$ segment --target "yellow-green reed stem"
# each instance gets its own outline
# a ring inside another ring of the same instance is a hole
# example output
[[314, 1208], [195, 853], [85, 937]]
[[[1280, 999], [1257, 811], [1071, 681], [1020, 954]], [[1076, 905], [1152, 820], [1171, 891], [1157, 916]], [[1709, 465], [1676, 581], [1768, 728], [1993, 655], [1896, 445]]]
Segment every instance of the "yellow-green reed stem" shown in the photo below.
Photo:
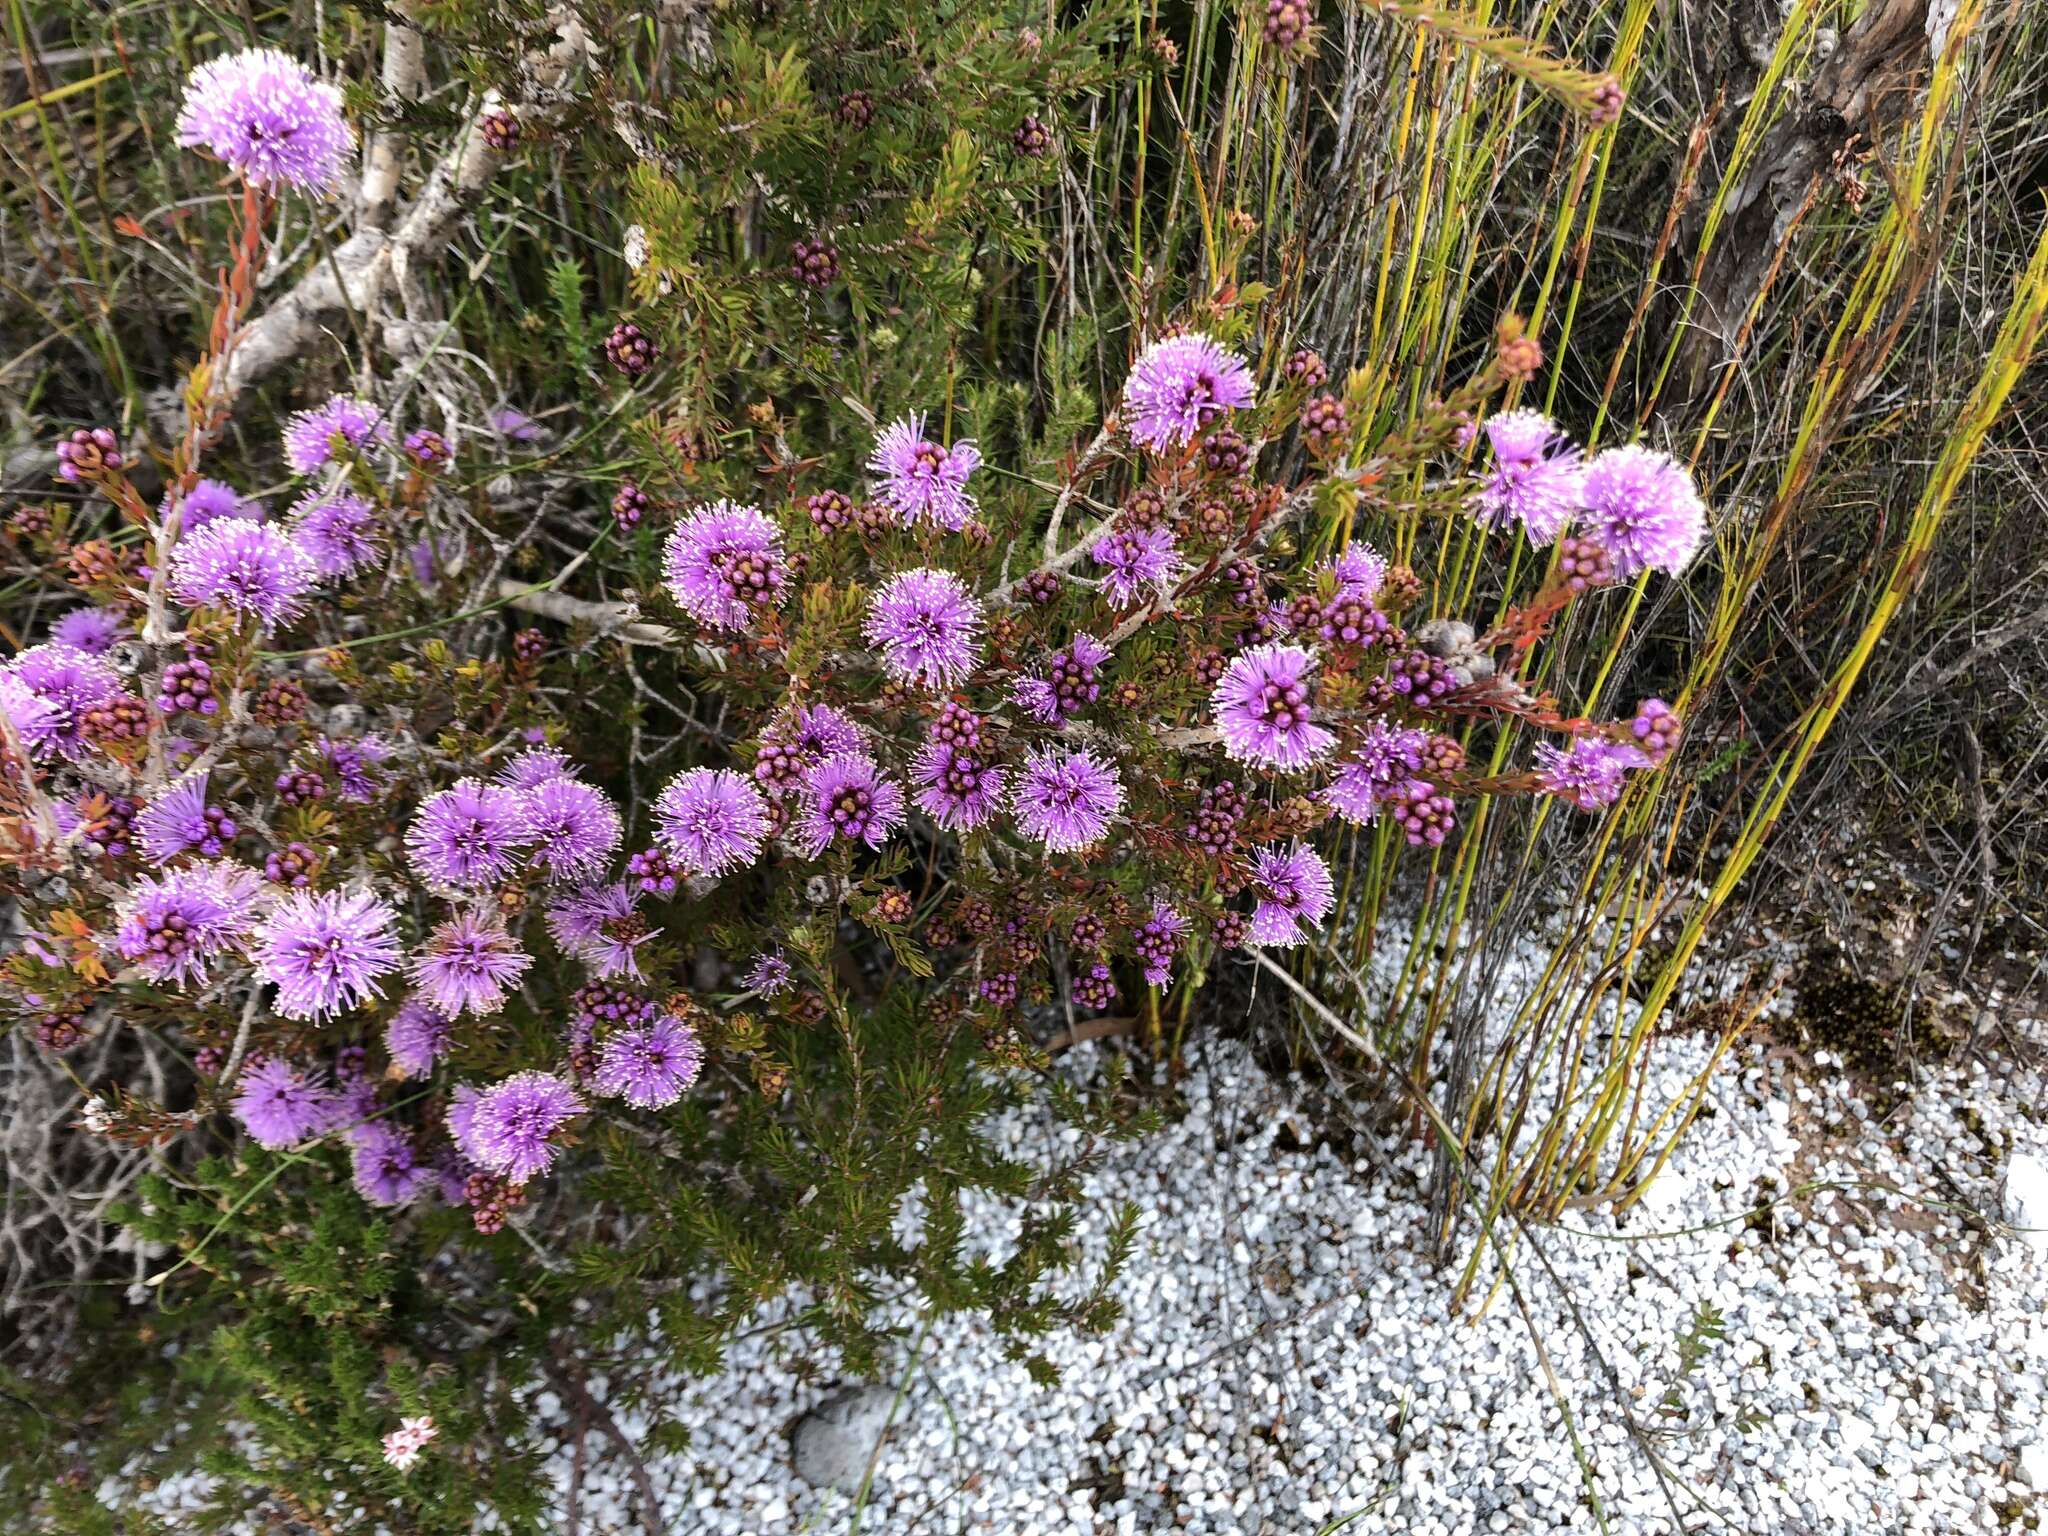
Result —
[[[1365, 353], [1369, 357], [1379, 357], [1386, 324], [1386, 303], [1393, 263], [1395, 241], [1399, 223], [1398, 210], [1391, 210], [1386, 220], [1374, 292], [1372, 321]], [[1418, 32], [1411, 46], [1407, 77], [1396, 135], [1388, 158], [1396, 165], [1405, 163], [1422, 77], [1426, 46], [1425, 36]]]
[[[1150, 130], [1151, 78], [1147, 75], [1138, 78], [1136, 95], [1136, 123], [1134, 142], [1130, 252], [1130, 286], [1134, 294], [1141, 290], [1144, 265], [1143, 217], [1145, 196], [1146, 153]], [[1133, 22], [1136, 36], [1141, 39], [1146, 35], [1144, 0], [1133, 0]]]
[[1691, 909], [1672, 956], [1641, 1006], [1636, 1027], [1640, 1033], [1667, 1005], [1685, 963], [1697, 949], [1711, 919], [1725, 905], [1754, 862], [1812, 756], [1830, 728], [1894, 617], [1919, 584], [1926, 559], [1985, 437], [2039, 346], [2044, 322], [2048, 322], [2048, 231], [2043, 231], [1975, 387], [1959, 413], [1911, 519], [1885, 587], [1851, 649], [1794, 728], [1794, 741], [1772, 764], [1765, 795], [1751, 811], [1708, 894]]
[[[32, 109], [59, 198], [72, 231], [76, 249], [91, 289], [101, 294], [104, 302], [111, 302], [113, 290], [98, 262], [74, 194], [74, 178], [64, 173], [64, 161], [46, 105], [57, 97], [46, 94], [32, 96], [23, 106]], [[109, 375], [116, 379], [131, 410], [138, 394], [124, 352], [102, 314], [92, 316], [95, 339]], [[32, 66], [37, 56], [22, 0], [9, 0], [10, 22], [27, 83], [33, 85], [37, 76]]]

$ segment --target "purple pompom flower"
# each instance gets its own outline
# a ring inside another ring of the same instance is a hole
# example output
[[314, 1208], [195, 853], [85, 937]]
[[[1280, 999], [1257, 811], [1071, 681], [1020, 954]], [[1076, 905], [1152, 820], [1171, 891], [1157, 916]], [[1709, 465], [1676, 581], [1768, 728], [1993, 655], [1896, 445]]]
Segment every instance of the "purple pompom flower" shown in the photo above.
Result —
[[93, 656], [103, 656], [122, 634], [122, 624], [112, 613], [102, 608], [88, 606], [74, 609], [61, 616], [51, 627], [50, 638], [52, 643], [69, 647]]
[[718, 875], [752, 864], [759, 856], [769, 832], [768, 806], [759, 792], [742, 774], [724, 769], [698, 768], [679, 774], [663, 791], [655, 805], [656, 837], [689, 875]]
[[963, 746], [933, 739], [922, 746], [912, 761], [911, 774], [917, 805], [943, 827], [958, 832], [971, 831], [991, 820], [1003, 803], [1006, 775], [981, 742]]
[[769, 950], [757, 955], [742, 979], [745, 988], [764, 997], [775, 997], [788, 990], [793, 983], [793, 972], [788, 960], [780, 950]]
[[1177, 542], [1171, 528], [1159, 525], [1151, 527], [1117, 529], [1097, 540], [1090, 550], [1092, 561], [1104, 568], [1103, 589], [1115, 607], [1124, 608], [1138, 602], [1147, 589], [1162, 595], [1180, 570]]
[[296, 891], [282, 897], [258, 928], [254, 959], [261, 974], [278, 987], [274, 1010], [287, 1018], [319, 1020], [351, 1009], [382, 993], [379, 978], [399, 967], [402, 955], [393, 932], [398, 916], [389, 905], [365, 892], [357, 890], [328, 893]]
[[389, 756], [389, 748], [374, 734], [345, 740], [322, 737], [318, 745], [321, 756], [339, 784], [342, 799], [364, 804], [375, 798], [381, 789], [374, 770]]
[[301, 475], [310, 475], [333, 460], [337, 439], [350, 453], [390, 444], [391, 429], [376, 404], [338, 393], [319, 406], [295, 414], [287, 424], [284, 436], [284, 455], [291, 469]]
[[1423, 771], [1423, 755], [1431, 734], [1419, 728], [1400, 728], [1383, 721], [1373, 721], [1364, 729], [1354, 755], [1340, 767], [1322, 796], [1344, 819], [1358, 825], [1368, 825], [1377, 820], [1380, 806], [1402, 785]]
[[237, 824], [222, 809], [206, 805], [209, 777], [204, 771], [182, 779], [175, 787], [149, 804], [136, 819], [135, 828], [144, 856], [159, 867], [184, 854], [194, 852], [213, 859], [227, 852], [239, 830]]
[[531, 964], [531, 959], [496, 918], [463, 911], [435, 928], [412, 963], [413, 981], [436, 1009], [454, 1019], [468, 1012], [485, 1017], [502, 1010], [507, 991]]
[[950, 571], [921, 567], [898, 574], [885, 583], [872, 599], [865, 627], [866, 639], [879, 649], [885, 670], [899, 681], [928, 689], [949, 689], [970, 673], [980, 660], [979, 637], [983, 621], [980, 608], [964, 582]]
[[322, 577], [339, 579], [382, 560], [386, 548], [377, 509], [365, 498], [345, 491], [328, 492], [312, 491], [301, 497], [291, 508], [286, 529], [295, 543], [310, 557]]
[[1089, 846], [1100, 840], [1123, 803], [1123, 790], [1115, 769], [1086, 750], [1039, 749], [1028, 754], [1014, 795], [1014, 811], [1019, 829], [1054, 852], [1072, 852]]
[[[569, 1083], [550, 1073], [526, 1071], [505, 1079], [480, 1093], [469, 1107], [466, 1136], [457, 1139], [475, 1162], [519, 1185], [550, 1167], [559, 1150], [554, 1140], [571, 1119], [583, 1112], [585, 1104]], [[451, 1105], [450, 1120], [452, 1129], [456, 1113]]]
[[333, 192], [341, 183], [355, 140], [343, 116], [340, 90], [316, 79], [301, 63], [274, 49], [251, 49], [207, 60], [192, 71], [174, 131], [180, 145], [203, 148], [231, 166], [255, 186], [286, 186], [321, 194]]
[[408, 860], [416, 874], [432, 885], [474, 890], [498, 884], [518, 868], [520, 852], [533, 838], [527, 794], [473, 778], [464, 778], [429, 798], [420, 807], [406, 836]]
[[1312, 723], [1310, 672], [1314, 664], [1313, 653], [1299, 646], [1271, 642], [1246, 651], [1230, 662], [1212, 694], [1212, 709], [1229, 758], [1288, 771], [1300, 769], [1325, 754], [1336, 742], [1332, 733]]
[[876, 761], [864, 753], [845, 753], [827, 759], [806, 775], [794, 830], [796, 841], [808, 857], [817, 857], [836, 840], [858, 841], [878, 850], [905, 818], [906, 797], [902, 787], [884, 775]]
[[1228, 352], [1206, 334], [1190, 333], [1155, 342], [1141, 353], [1129, 374], [1123, 398], [1123, 422], [1132, 439], [1156, 453], [1189, 442], [1200, 430], [1230, 410], [1249, 407], [1255, 395], [1250, 370], [1242, 358]]
[[1340, 602], [1350, 600], [1370, 600], [1377, 594], [1385, 578], [1388, 564], [1384, 557], [1362, 541], [1353, 540], [1337, 555], [1331, 559], [1328, 565], [1336, 580], [1335, 600]]
[[617, 811], [603, 791], [572, 778], [558, 776], [544, 781], [526, 791], [533, 850], [532, 857], [551, 880], [587, 880], [599, 873], [622, 839], [622, 823]]
[[436, 1177], [434, 1168], [422, 1162], [409, 1134], [382, 1121], [369, 1121], [359, 1126], [351, 1135], [352, 1179], [359, 1194], [371, 1204], [388, 1208], [409, 1204]]
[[1335, 886], [1327, 864], [1312, 850], [1299, 844], [1284, 849], [1277, 845], [1255, 851], [1251, 886], [1258, 899], [1248, 930], [1250, 943], [1285, 947], [1301, 943], [1315, 934], [1334, 901]]
[[623, 881], [579, 887], [556, 899], [548, 908], [547, 924], [558, 945], [601, 979], [608, 980], [622, 975], [642, 980], [636, 949], [664, 931], [651, 925], [637, 910], [640, 891], [633, 883]]
[[552, 781], [576, 778], [576, 766], [566, 754], [549, 747], [532, 747], [515, 755], [497, 775], [497, 782], [516, 789], [532, 790]]
[[[267, 516], [264, 506], [252, 498], [245, 498], [231, 487], [219, 481], [201, 478], [183, 495], [180, 537], [188, 537], [225, 518], [261, 521]], [[168, 492], [159, 505], [158, 514], [160, 519], [167, 517], [173, 505], [173, 495]]]
[[60, 707], [38, 694], [9, 670], [0, 669], [0, 704], [15, 735], [32, 757], [43, 758], [58, 750], [67, 717]]
[[780, 531], [758, 508], [720, 500], [696, 509], [672, 530], [664, 550], [665, 583], [678, 605], [708, 629], [738, 630], [747, 629], [756, 608], [773, 608], [782, 602], [788, 572]]
[[1032, 718], [1046, 724], [1057, 724], [1061, 721], [1060, 701], [1051, 680], [1039, 677], [1023, 677], [1013, 685], [1011, 698]]
[[1535, 749], [1537, 783], [1541, 791], [1564, 800], [1582, 810], [1591, 811], [1609, 806], [1619, 797], [1627, 771], [1650, 766], [1649, 756], [1635, 746], [1583, 736], [1564, 749], [1544, 743]]
[[828, 704], [798, 708], [794, 729], [784, 738], [802, 754], [817, 761], [845, 752], [862, 750], [866, 740], [859, 726], [843, 713]]
[[253, 872], [232, 864], [200, 864], [155, 877], [144, 874], [133, 880], [118, 911], [114, 945], [121, 957], [154, 981], [182, 986], [202, 985], [209, 980], [208, 963], [217, 956], [245, 951], [264, 892]]
[[387, 1024], [384, 1037], [387, 1053], [393, 1065], [401, 1075], [408, 1077], [424, 1076], [431, 1072], [436, 1062], [446, 1050], [453, 1036], [453, 1021], [431, 1003], [414, 997], [401, 1006]]
[[1321, 793], [1321, 798], [1335, 810], [1342, 819], [1354, 825], [1372, 825], [1378, 820], [1381, 806], [1396, 783], [1405, 782], [1407, 777], [1391, 782], [1382, 782], [1371, 768], [1359, 763], [1347, 763], [1340, 768], [1330, 783]]
[[267, 631], [288, 623], [299, 615], [320, 574], [311, 557], [283, 532], [261, 522], [235, 518], [215, 521], [177, 545], [170, 559], [169, 591], [184, 607], [216, 607], [254, 615]]
[[283, 1150], [334, 1128], [339, 1100], [321, 1073], [301, 1070], [280, 1058], [269, 1057], [248, 1065], [241, 1075], [231, 1111], [253, 1139], [266, 1149]]
[[957, 442], [949, 449], [925, 438], [925, 414], [915, 412], [891, 424], [877, 439], [866, 466], [874, 479], [874, 496], [909, 526], [927, 522], [957, 533], [976, 511], [976, 504], [965, 483], [982, 461], [978, 448], [970, 439]]
[[9, 714], [25, 743], [37, 757], [59, 754], [71, 759], [84, 755], [90, 747], [83, 728], [87, 712], [118, 697], [123, 691], [120, 674], [103, 658], [64, 644], [47, 643], [27, 649], [0, 670], [0, 678], [10, 679], [37, 702], [15, 696], [9, 706]]
[[657, 1109], [673, 1103], [689, 1088], [700, 1072], [704, 1057], [702, 1044], [689, 1024], [665, 1013], [651, 1024], [617, 1031], [605, 1040], [593, 1080], [598, 1093], [621, 1098], [637, 1109]]
[[451, 1138], [461, 1157], [478, 1166], [483, 1166], [474, 1142], [476, 1108], [482, 1093], [471, 1084], [463, 1083], [455, 1086], [451, 1094], [444, 1119]]
[[1686, 468], [1669, 455], [1636, 444], [1604, 450], [1587, 463], [1583, 476], [1584, 532], [1610, 553], [1618, 579], [1629, 579], [1649, 568], [1676, 575], [1689, 563], [1705, 534], [1705, 507]]
[[822, 704], [798, 708], [793, 718], [778, 723], [764, 732], [754, 769], [754, 778], [767, 792], [780, 795], [799, 785], [805, 775], [828, 757], [864, 750], [867, 741], [861, 729], [836, 708]]
[[1493, 452], [1493, 470], [1471, 503], [1479, 520], [1490, 529], [1519, 525], [1536, 547], [1549, 546], [1576, 513], [1584, 493], [1580, 450], [1559, 433], [1554, 423], [1538, 410], [1523, 408], [1492, 415], [1483, 425]]

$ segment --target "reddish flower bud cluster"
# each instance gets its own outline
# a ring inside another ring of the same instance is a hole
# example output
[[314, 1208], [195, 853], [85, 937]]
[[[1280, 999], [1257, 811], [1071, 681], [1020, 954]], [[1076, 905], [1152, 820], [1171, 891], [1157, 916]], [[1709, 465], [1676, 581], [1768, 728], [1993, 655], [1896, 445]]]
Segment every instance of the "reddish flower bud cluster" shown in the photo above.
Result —
[[838, 250], [823, 235], [807, 239], [799, 238], [792, 247], [791, 274], [798, 282], [816, 289], [828, 288], [839, 276]]
[[212, 668], [205, 660], [194, 659], [170, 663], [162, 673], [156, 705], [165, 714], [191, 713], [209, 717], [219, 711], [219, 701], [214, 692]]
[[59, 463], [58, 475], [71, 483], [90, 483], [115, 474], [125, 468], [125, 461], [114, 433], [106, 428], [77, 429], [58, 443], [56, 451]]
[[1050, 128], [1035, 115], [1026, 115], [1018, 125], [1012, 136], [1013, 146], [1019, 154], [1029, 158], [1042, 158], [1050, 151], [1052, 140]]
[[632, 322], [622, 321], [614, 326], [605, 341], [605, 351], [613, 369], [628, 378], [637, 379], [650, 371], [659, 357], [659, 350], [653, 339]]
[[1348, 408], [1342, 399], [1332, 394], [1320, 394], [1310, 398], [1303, 407], [1300, 419], [1305, 441], [1312, 452], [1321, 453], [1328, 452], [1342, 442], [1349, 432]]
[[1321, 389], [1329, 380], [1329, 371], [1321, 355], [1310, 348], [1299, 348], [1291, 354], [1283, 365], [1283, 377], [1291, 384], [1309, 390]]
[[636, 528], [651, 509], [651, 500], [634, 480], [626, 479], [621, 482], [612, 499], [611, 510], [616, 525], [623, 531], [629, 532]]
[[1560, 541], [1558, 551], [1558, 575], [1573, 592], [1582, 592], [1610, 584], [1614, 578], [1614, 563], [1606, 548], [1594, 540], [1567, 535]]
[[498, 110], [486, 114], [481, 121], [481, 132], [486, 143], [496, 153], [507, 156], [517, 148], [522, 138], [522, 129], [518, 118], [508, 111]]
[[279, 676], [266, 683], [251, 703], [251, 716], [258, 724], [274, 728], [282, 728], [303, 719], [309, 703], [303, 686], [293, 677]]
[[1313, 23], [1314, 12], [1307, 0], [1268, 0], [1262, 32], [1267, 43], [1284, 52], [1298, 48], [1306, 38]]
[[872, 95], [864, 90], [855, 90], [843, 94], [836, 105], [835, 114], [837, 121], [857, 131], [865, 130], [872, 123], [875, 113], [875, 105]]
[[1202, 443], [1203, 463], [1211, 475], [1233, 477], [1243, 474], [1250, 466], [1252, 459], [1252, 445], [1240, 434], [1228, 428], [1218, 428], [1206, 435]]

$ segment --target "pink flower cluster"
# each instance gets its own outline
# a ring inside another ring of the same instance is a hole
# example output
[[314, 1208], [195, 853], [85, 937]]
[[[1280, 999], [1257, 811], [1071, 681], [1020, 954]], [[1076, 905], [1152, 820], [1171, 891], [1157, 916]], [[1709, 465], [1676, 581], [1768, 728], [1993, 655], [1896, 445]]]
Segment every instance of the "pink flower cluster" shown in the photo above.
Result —
[[[703, 970], [717, 963], [725, 998], [802, 1017], [821, 1000], [820, 950], [857, 922], [964, 1007], [1000, 1017], [1064, 980], [1067, 1005], [1101, 1012], [1132, 982], [1170, 988], [1233, 947], [1319, 944], [1336, 920], [1337, 876], [1315, 830], [1329, 816], [1421, 849], [1446, 843], [1465, 795], [1527, 791], [1597, 812], [1677, 749], [1679, 716], [1658, 699], [1610, 725], [1568, 720], [1516, 674], [1529, 628], [1580, 592], [1553, 582], [1521, 628], [1483, 633], [1447, 617], [1409, 626], [1422, 583], [1360, 540], [1318, 561], [1273, 558], [1270, 534], [1313, 504], [1315, 482], [1260, 484], [1255, 465], [1286, 428], [1260, 403], [1251, 366], [1217, 338], [1187, 329], [1151, 345], [1134, 363], [1118, 416], [1129, 494], [1022, 571], [1041, 507], [973, 485], [984, 464], [975, 443], [913, 411], [874, 436], [863, 490], [792, 485], [787, 509], [720, 498], [663, 500], [660, 465], [635, 466], [632, 530], [668, 515], [659, 563], [674, 632], [648, 695], [689, 697], [685, 744], [650, 783], [624, 732], [577, 760], [553, 746], [549, 634], [527, 627], [491, 654], [458, 659], [438, 637], [390, 678], [432, 670], [468, 714], [415, 730], [404, 687], [353, 669], [338, 622], [412, 573], [415, 591], [439, 593], [464, 565], [461, 544], [430, 534], [397, 561], [394, 530], [426, 515], [437, 474], [463, 451], [438, 431], [397, 432], [374, 400], [341, 394], [293, 417], [276, 452], [286, 472], [315, 479], [280, 522], [224, 481], [192, 479], [164, 499], [162, 595], [186, 611], [183, 637], [167, 644], [121, 596], [63, 617], [52, 637], [0, 667], [7, 781], [53, 804], [33, 833], [111, 892], [79, 966], [47, 935], [4, 980], [58, 1039], [135, 989], [208, 1034], [202, 1068], [253, 1144], [279, 1150], [333, 1137], [366, 1200], [389, 1207], [438, 1197], [493, 1232], [600, 1114], [664, 1112], [692, 1093], [707, 1065]], [[1455, 493], [1488, 527], [1591, 541], [1617, 576], [1682, 569], [1704, 534], [1704, 506], [1679, 465], [1640, 447], [1583, 455], [1534, 411], [1488, 419], [1489, 471]], [[1482, 784], [1465, 763], [1473, 723], [1506, 717], [1558, 733], [1521, 771]], [[279, 633], [302, 623], [325, 640], [317, 666], [259, 662]], [[409, 1467], [434, 1430], [424, 1418], [395, 1431], [386, 1457]], [[142, 694], [110, 656], [130, 643], [151, 656]], [[221, 1035], [217, 1020], [247, 1015], [261, 1030]], [[372, 731], [357, 692], [386, 711]], [[118, 486], [118, 458], [91, 483]]]
[[1574, 526], [1608, 555], [1616, 578], [1628, 580], [1649, 569], [1676, 575], [1688, 565], [1706, 535], [1706, 509], [1686, 468], [1666, 454], [1634, 444], [1604, 450], [1587, 459], [1541, 412], [1524, 408], [1496, 414], [1482, 425], [1491, 450], [1491, 471], [1469, 502], [1475, 515], [1490, 528], [1518, 527], [1535, 546], [1548, 546]]

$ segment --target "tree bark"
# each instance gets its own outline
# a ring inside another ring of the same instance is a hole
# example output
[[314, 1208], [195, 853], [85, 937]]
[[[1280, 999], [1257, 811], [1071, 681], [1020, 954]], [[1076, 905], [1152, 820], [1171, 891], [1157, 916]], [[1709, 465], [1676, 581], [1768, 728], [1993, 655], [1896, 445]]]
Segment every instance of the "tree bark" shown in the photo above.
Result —
[[[1699, 269], [1688, 331], [1680, 346], [1676, 377], [1686, 397], [1697, 399], [1712, 391], [1720, 369], [1734, 358], [1734, 344], [1791, 225], [1823, 179], [1837, 173], [1856, 150], [1886, 143], [1912, 106], [1931, 58], [1928, 0], [1877, 0], [1857, 18], [1807, 85], [1800, 102], [1765, 132], [1752, 160], [1726, 196], [1720, 228]], [[1710, 201], [1703, 198], [1687, 218], [1680, 249], [1697, 251]]]

